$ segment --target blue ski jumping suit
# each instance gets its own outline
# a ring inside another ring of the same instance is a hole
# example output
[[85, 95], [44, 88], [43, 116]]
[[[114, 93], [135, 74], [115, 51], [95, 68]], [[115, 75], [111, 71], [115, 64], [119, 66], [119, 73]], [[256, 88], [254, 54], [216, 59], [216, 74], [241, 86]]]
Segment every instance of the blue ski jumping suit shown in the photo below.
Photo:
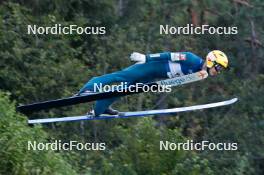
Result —
[[[87, 90], [92, 91], [96, 91], [94, 88], [94, 84], [98, 84], [100, 83], [104, 86], [113, 83], [123, 82], [128, 84], [142, 83], [146, 83], [151, 82], [157, 79], [173, 78], [174, 77], [188, 74], [196, 72], [202, 70], [203, 64], [204, 64], [204, 60], [198, 56], [190, 52], [162, 52], [164, 53], [150, 54], [146, 54], [146, 62], [143, 64], [135, 64], [124, 69], [120, 71], [115, 72], [96, 77], [93, 78], [86, 83], [81, 89], [78, 93], [82, 93]], [[96, 117], [104, 112], [113, 102], [120, 97], [111, 98], [97, 101], [94, 109]]]

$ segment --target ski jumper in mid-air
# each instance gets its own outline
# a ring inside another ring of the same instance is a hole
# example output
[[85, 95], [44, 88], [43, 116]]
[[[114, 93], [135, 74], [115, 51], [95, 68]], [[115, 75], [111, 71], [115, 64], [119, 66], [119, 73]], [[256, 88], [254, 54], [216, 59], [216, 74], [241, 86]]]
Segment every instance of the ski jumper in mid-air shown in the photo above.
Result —
[[[209, 52], [205, 60], [198, 56], [190, 52], [166, 52], [153, 54], [149, 54], [145, 55], [137, 52], [133, 52], [130, 56], [130, 60], [138, 62], [137, 63], [122, 70], [101, 76], [95, 77], [88, 81], [81, 89], [77, 95], [81, 95], [84, 93], [92, 93], [96, 92], [94, 84], [98, 84], [107, 85], [114, 83], [118, 83], [123, 82], [129, 85], [137, 83], [148, 83], [158, 79], [172, 78], [197, 72], [202, 70], [206, 70], [210, 76], [214, 76], [218, 74], [221, 70], [228, 68], [228, 59], [226, 55], [222, 52], [218, 50], [214, 50]], [[96, 101], [94, 111], [94, 115], [98, 116], [102, 114], [117, 115], [119, 114], [119, 111], [113, 109], [109, 106], [120, 97], [115, 97], [108, 99], [100, 100]]]

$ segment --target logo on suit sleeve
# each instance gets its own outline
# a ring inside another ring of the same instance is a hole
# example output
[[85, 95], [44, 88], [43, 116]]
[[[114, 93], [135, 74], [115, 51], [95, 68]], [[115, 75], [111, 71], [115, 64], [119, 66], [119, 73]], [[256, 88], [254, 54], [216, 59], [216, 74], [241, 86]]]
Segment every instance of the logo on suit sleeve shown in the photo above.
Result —
[[171, 61], [177, 61], [186, 60], [186, 54], [179, 53], [175, 52], [172, 52], [171, 55]]
[[179, 60], [186, 60], [186, 54], [180, 54], [180, 56]]

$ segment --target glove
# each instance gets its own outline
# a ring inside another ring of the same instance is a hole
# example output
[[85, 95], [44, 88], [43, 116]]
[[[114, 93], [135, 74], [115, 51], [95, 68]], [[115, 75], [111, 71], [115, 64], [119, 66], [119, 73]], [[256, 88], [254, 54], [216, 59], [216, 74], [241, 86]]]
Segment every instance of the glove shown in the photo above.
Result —
[[143, 54], [137, 52], [133, 52], [130, 56], [130, 60], [132, 61], [139, 62], [136, 64], [144, 64], [146, 61], [146, 56]]

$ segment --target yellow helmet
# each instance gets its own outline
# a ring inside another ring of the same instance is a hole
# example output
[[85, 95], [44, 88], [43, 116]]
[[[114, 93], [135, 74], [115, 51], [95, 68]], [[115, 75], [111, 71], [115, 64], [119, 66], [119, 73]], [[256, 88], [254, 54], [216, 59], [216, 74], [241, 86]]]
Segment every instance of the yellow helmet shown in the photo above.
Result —
[[206, 63], [208, 68], [212, 68], [213, 66], [220, 65], [224, 68], [228, 68], [228, 59], [226, 55], [221, 51], [217, 50], [212, 50], [214, 51], [209, 52], [207, 56], [206, 57]]

